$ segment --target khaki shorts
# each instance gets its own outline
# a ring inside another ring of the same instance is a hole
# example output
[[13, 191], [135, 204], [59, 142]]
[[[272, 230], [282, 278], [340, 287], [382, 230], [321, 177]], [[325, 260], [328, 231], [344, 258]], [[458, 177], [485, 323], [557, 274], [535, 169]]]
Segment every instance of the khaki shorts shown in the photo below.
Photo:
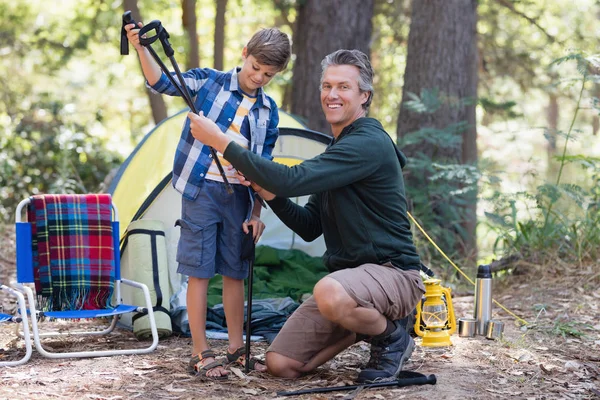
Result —
[[[340, 283], [360, 307], [373, 308], [391, 320], [401, 319], [413, 311], [425, 291], [419, 271], [415, 270], [401, 270], [392, 266], [371, 264], [365, 264], [355, 268], [342, 270], [326, 275]], [[333, 322], [329, 321], [320, 314], [313, 296], [311, 296], [289, 318], [267, 351], [271, 351], [304, 363], [308, 362], [323, 349], [340, 341], [354, 333]]]

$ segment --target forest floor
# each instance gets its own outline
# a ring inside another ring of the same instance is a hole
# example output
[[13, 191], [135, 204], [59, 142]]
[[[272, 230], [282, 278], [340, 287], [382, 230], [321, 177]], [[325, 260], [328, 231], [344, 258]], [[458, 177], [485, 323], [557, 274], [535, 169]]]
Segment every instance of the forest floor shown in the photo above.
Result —
[[[186, 372], [191, 343], [190, 339], [176, 336], [161, 340], [157, 350], [151, 354], [81, 359], [50, 359], [41, 357], [35, 349], [29, 362], [21, 366], [0, 368], [0, 399], [226, 399], [472, 399], [600, 399], [600, 263], [571, 267], [572, 275], [561, 274], [566, 266], [555, 266], [551, 269], [529, 265], [525, 274], [505, 276], [494, 280], [494, 298], [529, 323], [526, 327], [518, 325], [514, 318], [495, 306], [494, 317], [505, 322], [504, 337], [498, 340], [488, 340], [483, 337], [463, 338], [453, 335], [451, 348], [423, 348], [417, 338], [417, 347], [404, 369], [437, 375], [437, 385], [368, 389], [284, 397], [276, 392], [352, 384], [361, 366], [368, 358], [368, 346], [362, 342], [354, 345], [309, 375], [296, 380], [280, 379], [254, 372], [247, 374], [233, 367], [227, 381], [219, 383], [202, 381]], [[117, 347], [122, 344], [144, 347], [149, 344], [137, 342], [132, 332], [117, 330], [109, 339], [89, 338], [75, 340], [74, 349], [96, 349], [106, 345]], [[5, 282], [14, 275], [14, 238], [9, 229], [0, 235], [0, 280]], [[15, 340], [15, 330], [12, 324], [0, 324], [0, 360], [16, 359], [23, 345]], [[473, 296], [455, 291], [453, 301], [457, 318], [473, 315]], [[218, 354], [225, 354], [226, 342], [215, 340], [210, 344]], [[252, 345], [253, 355], [264, 355], [266, 344], [256, 343]], [[45, 339], [44, 343], [54, 348], [65, 347], [62, 341]], [[14, 308], [13, 302], [5, 297], [0, 299], [6, 312]]]

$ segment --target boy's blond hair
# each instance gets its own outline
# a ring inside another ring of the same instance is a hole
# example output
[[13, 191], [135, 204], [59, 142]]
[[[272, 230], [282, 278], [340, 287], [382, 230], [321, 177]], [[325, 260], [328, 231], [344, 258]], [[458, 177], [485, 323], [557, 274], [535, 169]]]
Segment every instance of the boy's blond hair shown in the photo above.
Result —
[[286, 68], [291, 56], [291, 45], [288, 36], [276, 28], [265, 28], [255, 33], [247, 44], [247, 55], [251, 55], [255, 57], [258, 62], [262, 64], [276, 67], [280, 72]]

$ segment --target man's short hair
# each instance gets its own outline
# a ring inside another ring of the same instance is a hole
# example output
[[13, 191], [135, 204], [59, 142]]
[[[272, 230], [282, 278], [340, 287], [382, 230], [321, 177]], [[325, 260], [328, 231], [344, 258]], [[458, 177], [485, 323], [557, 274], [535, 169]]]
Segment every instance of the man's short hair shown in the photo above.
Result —
[[373, 82], [374, 73], [371, 64], [367, 55], [359, 50], [352, 50], [340, 49], [326, 56], [321, 63], [322, 68], [321, 83], [322, 84], [325, 71], [329, 66], [344, 65], [349, 65], [357, 67], [359, 71], [359, 78], [358, 82], [360, 91], [370, 93], [367, 101], [362, 106], [367, 111], [371, 103], [374, 91]]
[[291, 56], [291, 46], [289, 38], [286, 34], [275, 28], [264, 28], [255, 33], [247, 44], [247, 55], [253, 55], [260, 64], [277, 67], [280, 72], [286, 68]]

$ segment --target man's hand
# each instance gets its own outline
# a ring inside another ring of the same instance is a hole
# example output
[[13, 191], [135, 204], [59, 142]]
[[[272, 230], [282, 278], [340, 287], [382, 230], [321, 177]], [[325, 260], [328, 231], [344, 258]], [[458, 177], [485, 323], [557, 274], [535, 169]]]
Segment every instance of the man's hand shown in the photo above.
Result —
[[273, 200], [276, 196], [272, 193], [263, 188], [257, 184], [247, 179], [243, 174], [236, 170], [236, 177], [242, 185], [246, 186], [250, 186], [260, 197], [267, 201]]
[[201, 110], [198, 115], [191, 112], [187, 113], [190, 120], [191, 132], [193, 137], [204, 144], [213, 148], [223, 154], [225, 150], [231, 141], [232, 140], [222, 133], [218, 126], [211, 120], [205, 117]]
[[262, 235], [265, 228], [265, 225], [259, 217], [253, 214], [249, 221], [245, 221], [242, 226], [243, 231], [247, 234], [249, 231], [249, 226], [252, 226], [252, 230], [254, 242], [256, 244]]

